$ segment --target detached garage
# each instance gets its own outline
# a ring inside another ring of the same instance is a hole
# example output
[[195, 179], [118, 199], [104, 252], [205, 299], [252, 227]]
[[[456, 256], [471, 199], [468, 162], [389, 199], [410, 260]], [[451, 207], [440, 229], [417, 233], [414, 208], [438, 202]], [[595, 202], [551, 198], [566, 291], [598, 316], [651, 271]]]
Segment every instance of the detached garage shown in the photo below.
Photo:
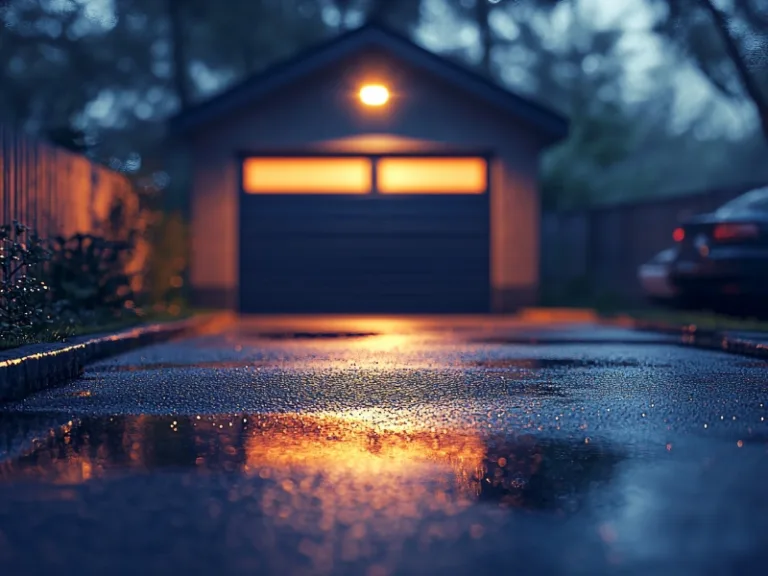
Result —
[[477, 313], [510, 310], [535, 303], [538, 288], [539, 234], [538, 160], [542, 151], [567, 135], [567, 123], [562, 117], [420, 47], [397, 34], [372, 26], [353, 31], [256, 77], [172, 119], [171, 131], [187, 145], [193, 161], [191, 232], [191, 285], [197, 305], [230, 308], [245, 313]]

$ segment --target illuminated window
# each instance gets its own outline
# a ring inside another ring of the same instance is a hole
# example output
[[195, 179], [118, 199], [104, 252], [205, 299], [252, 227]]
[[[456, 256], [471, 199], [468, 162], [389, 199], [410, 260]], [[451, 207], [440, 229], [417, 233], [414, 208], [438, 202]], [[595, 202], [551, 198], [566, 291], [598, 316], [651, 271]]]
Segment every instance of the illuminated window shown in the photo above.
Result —
[[483, 194], [487, 188], [487, 163], [484, 158], [468, 157], [456, 158], [443, 157], [439, 158], [382, 158], [377, 164], [377, 187], [379, 192], [387, 194]]
[[280, 158], [250, 158], [245, 160], [243, 166], [243, 185], [245, 193], [256, 194], [364, 194], [371, 191], [372, 184], [371, 179], [372, 167], [370, 159], [358, 157], [340, 158], [310, 157], [292, 158], [282, 157]]

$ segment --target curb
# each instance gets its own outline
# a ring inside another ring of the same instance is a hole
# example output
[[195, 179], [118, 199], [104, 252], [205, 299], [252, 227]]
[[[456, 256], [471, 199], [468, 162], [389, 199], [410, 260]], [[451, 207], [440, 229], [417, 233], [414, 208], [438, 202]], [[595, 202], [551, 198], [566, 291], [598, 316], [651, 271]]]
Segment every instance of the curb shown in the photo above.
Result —
[[614, 325], [619, 325], [641, 331], [653, 332], [680, 336], [680, 344], [702, 349], [717, 351], [768, 360], [768, 345], [746, 339], [733, 337], [722, 331], [710, 329], [702, 329], [694, 325], [679, 326], [658, 322], [643, 321], [624, 318], [617, 319], [607, 319], [603, 322]]
[[523, 321], [535, 323], [582, 323], [589, 324], [598, 322], [600, 318], [598, 314], [594, 309], [588, 308], [564, 308], [542, 307], [534, 307], [532, 308], [523, 308], [518, 312], [517, 317]]
[[44, 344], [34, 344], [0, 353], [0, 403], [15, 400], [19, 400], [37, 391], [57, 386], [82, 374], [87, 364], [107, 357], [119, 354], [141, 347], [188, 335], [203, 329], [212, 323], [218, 317], [214, 315], [193, 318], [172, 322], [141, 326], [114, 333], [76, 337], [64, 343]]

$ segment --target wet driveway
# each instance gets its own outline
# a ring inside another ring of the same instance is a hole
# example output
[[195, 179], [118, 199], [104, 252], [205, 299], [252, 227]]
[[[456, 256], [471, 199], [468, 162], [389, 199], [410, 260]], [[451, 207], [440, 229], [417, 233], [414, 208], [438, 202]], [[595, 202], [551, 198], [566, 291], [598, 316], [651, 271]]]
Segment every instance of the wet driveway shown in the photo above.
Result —
[[668, 337], [586, 326], [522, 325], [511, 321], [372, 319], [273, 320], [240, 323], [223, 332], [140, 350], [92, 366], [78, 382], [5, 407], [0, 414], [0, 563], [4, 574], [168, 574], [473, 574], [765, 574], [768, 557], [768, 372], [763, 362], [676, 346]]

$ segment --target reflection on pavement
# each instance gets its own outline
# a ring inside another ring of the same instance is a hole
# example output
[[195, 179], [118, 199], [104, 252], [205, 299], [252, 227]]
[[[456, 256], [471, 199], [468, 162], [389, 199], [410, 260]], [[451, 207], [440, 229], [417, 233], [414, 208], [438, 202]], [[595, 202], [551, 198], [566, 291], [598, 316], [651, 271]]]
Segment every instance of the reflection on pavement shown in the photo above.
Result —
[[[597, 444], [538, 439], [532, 436], [483, 435], [474, 430], [433, 430], [382, 419], [380, 414], [361, 411], [344, 414], [280, 414], [227, 416], [83, 418], [61, 427], [29, 452], [0, 464], [0, 493], [14, 496], [6, 501], [16, 526], [4, 549], [0, 540], [0, 561], [25, 563], [28, 531], [65, 518], [71, 535], [66, 541], [53, 529], [39, 545], [51, 554], [34, 559], [42, 566], [60, 568], [67, 562], [86, 562], [93, 567], [120, 556], [123, 573], [137, 573], [122, 550], [127, 539], [138, 552], [130, 562], [141, 562], [149, 545], [175, 551], [162, 566], [178, 565], [179, 554], [209, 557], [207, 570], [222, 570], [215, 554], [225, 554], [235, 573], [338, 573], [339, 566], [364, 562], [374, 567], [367, 573], [390, 574], [406, 558], [437, 571], [437, 560], [402, 547], [433, 548], [466, 541], [479, 543], [502, 518], [539, 509], [564, 515], [575, 512], [595, 482], [608, 481], [622, 454]], [[76, 543], [84, 538], [99, 541], [99, 554]]]
[[[732, 478], [764, 478], [766, 467], [763, 446], [745, 442], [712, 450], [708, 444], [669, 444], [648, 460], [634, 447], [605, 443], [600, 437], [573, 439], [498, 432], [478, 424], [458, 429], [422, 427], [406, 414], [380, 408], [333, 413], [93, 417], [57, 425], [58, 415], [33, 448], [0, 462], [0, 564], [10, 573], [55, 573], [75, 564], [87, 567], [81, 573], [138, 574], [150, 566], [159, 574], [181, 567], [190, 573], [351, 574], [424, 574], [467, 573], [474, 567], [504, 574], [511, 558], [541, 574], [611, 574], [617, 563], [637, 574], [681, 574], [650, 569], [690, 548], [692, 574], [709, 562], [731, 567], [736, 548], [754, 550], [750, 561], [763, 557], [759, 544], [766, 527], [763, 515], [751, 512], [766, 507], [751, 494], [747, 500], [731, 492]], [[714, 521], [716, 511], [730, 524], [728, 541]], [[700, 519], [699, 531], [690, 531], [690, 518]]]
[[591, 443], [537, 438], [529, 435], [509, 436], [482, 435], [474, 430], [422, 430], [394, 420], [383, 425], [372, 411], [359, 411], [340, 416], [329, 414], [300, 415], [288, 414], [170, 417], [145, 416], [89, 418], [68, 422], [42, 440], [35, 449], [17, 458], [0, 463], [0, 483], [33, 482], [66, 485], [83, 483], [91, 480], [167, 470], [193, 474], [236, 473], [268, 482], [262, 510], [287, 520], [300, 509], [345, 510], [364, 519], [367, 509], [399, 517], [439, 510], [450, 513], [478, 502], [492, 502], [503, 507], [571, 509], [581, 492], [593, 482], [608, 480], [615, 465], [622, 459], [621, 451]]

